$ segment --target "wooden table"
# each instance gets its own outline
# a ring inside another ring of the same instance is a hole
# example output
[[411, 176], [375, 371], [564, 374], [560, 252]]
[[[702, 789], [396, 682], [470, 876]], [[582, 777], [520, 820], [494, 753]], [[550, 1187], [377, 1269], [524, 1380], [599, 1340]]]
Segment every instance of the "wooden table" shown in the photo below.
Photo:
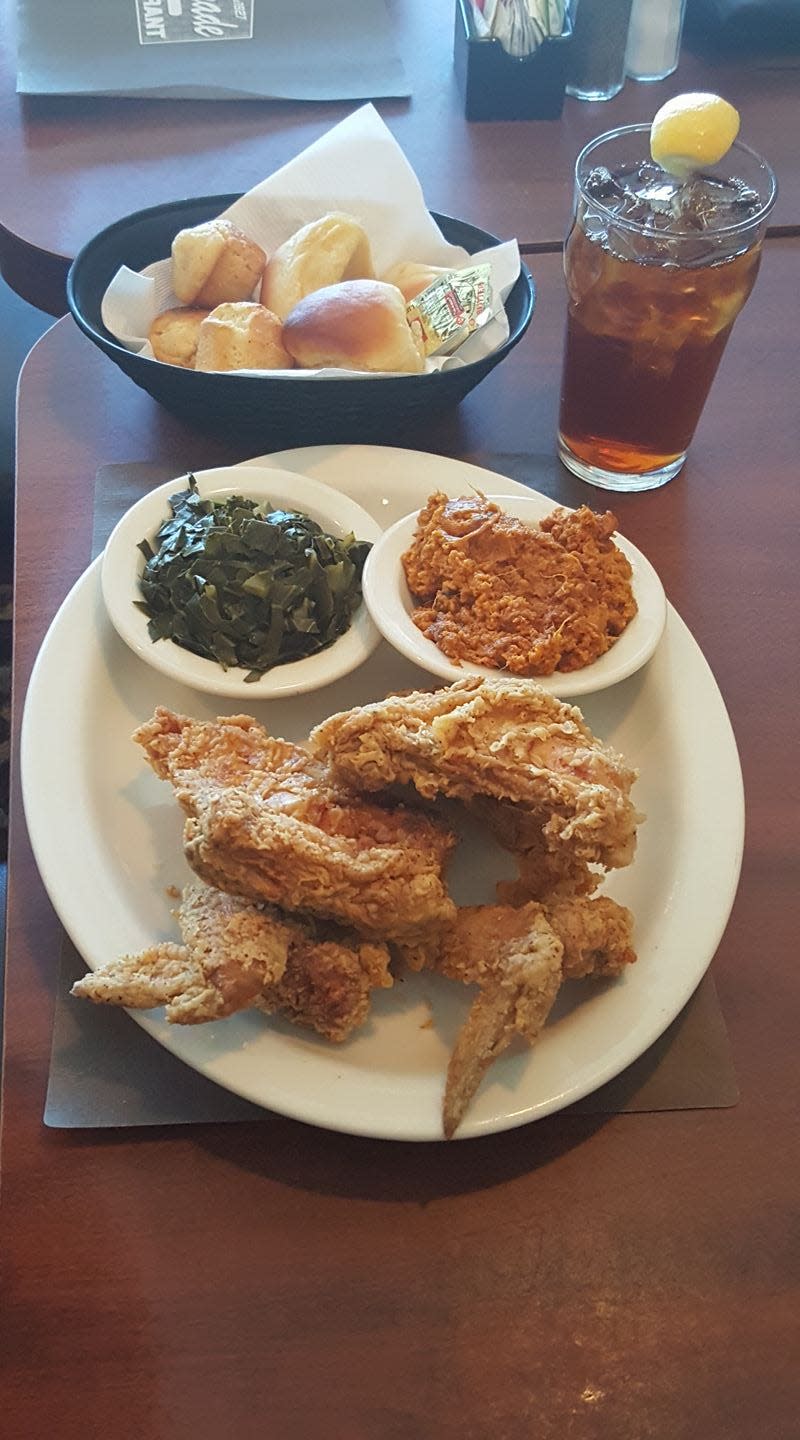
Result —
[[[4, 180], [0, 200], [0, 271], [12, 287], [38, 307], [58, 315], [65, 313], [64, 281], [70, 260], [96, 231], [133, 210], [186, 196], [246, 190], [288, 161], [356, 107], [354, 103], [140, 101], [93, 98], [18, 97], [15, 93], [13, 0], [0, 0], [6, 23], [0, 34], [0, 127]], [[685, 89], [711, 89], [723, 93], [741, 110], [743, 138], [770, 160], [779, 175], [780, 195], [773, 217], [773, 227], [800, 227], [800, 148], [797, 143], [800, 70], [756, 63], [711, 65], [685, 49], [677, 74], [654, 86], [629, 82], [614, 100], [599, 105], [567, 98], [559, 122], [467, 123], [453, 68], [454, 0], [390, 0], [390, 8], [413, 89], [410, 100], [378, 100], [377, 107], [419, 176], [430, 209], [458, 216], [505, 238], [515, 236], [526, 250], [560, 245], [569, 217], [573, 165], [580, 147], [600, 131], [621, 124], [648, 121], [663, 100]]]
[[[4, 1428], [18, 1440], [109, 1434], [116, 1440], [203, 1440], [214, 1435], [292, 1440], [663, 1440], [789, 1440], [797, 1434], [798, 1373], [790, 1335], [797, 1322], [797, 975], [796, 764], [798, 433], [795, 368], [800, 241], [770, 240], [756, 291], [738, 323], [684, 473], [660, 492], [614, 499], [622, 528], [651, 558], [710, 661], [727, 702], [742, 752], [750, 823], [741, 887], [714, 969], [742, 1095], [737, 1107], [596, 1118], [565, 1113], [490, 1139], [430, 1147], [356, 1140], [267, 1116], [262, 1123], [61, 1134], [42, 1128], [59, 929], [28, 850], [15, 766], [11, 844], [2, 1187], [6, 1290], [0, 1334]], [[136, 460], [195, 466], [244, 458], [236, 446], [200, 444], [119, 373], [64, 319], [35, 346], [20, 378], [14, 744], [33, 658], [56, 608], [88, 560], [94, 474], [101, 463]], [[550, 493], [567, 502], [603, 500], [560, 469], [552, 454], [564, 303], [558, 256], [538, 258], [539, 307], [526, 340], [429, 439], [428, 448], [477, 461], [504, 451], [509, 474], [525, 455], [539, 458]]]

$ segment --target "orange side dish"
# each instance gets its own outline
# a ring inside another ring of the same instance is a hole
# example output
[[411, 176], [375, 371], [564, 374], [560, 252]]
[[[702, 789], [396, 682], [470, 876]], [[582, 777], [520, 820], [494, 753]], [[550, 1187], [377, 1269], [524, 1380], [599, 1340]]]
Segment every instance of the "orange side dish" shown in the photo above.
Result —
[[531, 677], [584, 668], [608, 650], [636, 612], [629, 562], [611, 538], [618, 522], [612, 513], [598, 514], [584, 505], [574, 512], [557, 508], [537, 525], [525, 524], [479, 494], [451, 499], [439, 491], [431, 495], [420, 513], [412, 545], [402, 558], [408, 587], [419, 608], [414, 611], [414, 623], [447, 657]]

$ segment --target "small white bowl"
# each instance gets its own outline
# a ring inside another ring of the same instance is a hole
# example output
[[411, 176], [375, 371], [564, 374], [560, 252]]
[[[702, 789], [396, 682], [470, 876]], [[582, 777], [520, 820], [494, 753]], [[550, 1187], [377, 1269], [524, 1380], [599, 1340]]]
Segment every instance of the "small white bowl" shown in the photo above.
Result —
[[[300, 694], [327, 685], [360, 666], [380, 643], [380, 635], [362, 601], [348, 630], [328, 648], [306, 658], [277, 666], [253, 682], [246, 682], [244, 668], [223, 669], [217, 662], [197, 656], [170, 640], [150, 640], [147, 617], [133, 602], [142, 598], [138, 582], [146, 561], [137, 546], [144, 537], [154, 544], [156, 533], [170, 514], [169, 497], [189, 486], [186, 474], [155, 489], [132, 506], [118, 522], [106, 544], [101, 567], [102, 591], [108, 614], [118, 634], [140, 658], [170, 678], [206, 693], [254, 701]], [[357, 539], [375, 543], [383, 533], [375, 520], [349, 497], [323, 483], [294, 472], [246, 466], [217, 468], [194, 473], [200, 495], [219, 500], [235, 494], [284, 509], [304, 512], [337, 538], [353, 532]]]
[[[386, 530], [367, 556], [362, 582], [365, 602], [380, 632], [400, 653], [429, 672], [450, 681], [472, 676], [517, 678], [506, 672], [473, 664], [453, 662], [417, 628], [412, 618], [415, 607], [407, 585], [400, 557], [410, 548], [419, 515], [415, 511]], [[650, 563], [635, 546], [617, 534], [614, 541], [630, 562], [633, 570], [632, 587], [639, 611], [604, 656], [579, 670], [535, 678], [537, 683], [561, 699], [602, 690], [630, 676], [650, 659], [662, 635], [666, 619], [666, 598], [660, 579]], [[525, 496], [487, 495], [508, 514], [534, 524], [553, 511], [556, 502], [537, 491]]]

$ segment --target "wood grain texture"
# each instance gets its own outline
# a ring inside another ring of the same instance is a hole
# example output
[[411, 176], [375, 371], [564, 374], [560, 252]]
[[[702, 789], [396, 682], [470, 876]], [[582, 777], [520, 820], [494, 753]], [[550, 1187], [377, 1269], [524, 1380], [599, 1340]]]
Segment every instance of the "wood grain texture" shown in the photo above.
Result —
[[[58, 315], [67, 309], [58, 279], [80, 247], [100, 229], [136, 209], [189, 196], [246, 190], [286, 163], [356, 107], [353, 102], [162, 101], [81, 97], [18, 97], [14, 92], [14, 0], [0, 0], [0, 120], [4, 181], [0, 203], [0, 272], [32, 303]], [[391, 17], [413, 89], [410, 100], [379, 100], [376, 106], [418, 174], [429, 208], [464, 219], [504, 238], [515, 236], [523, 246], [561, 244], [569, 218], [574, 160], [582, 146], [601, 131], [622, 124], [649, 121], [662, 101], [682, 90], [709, 89], [723, 93], [742, 112], [742, 137], [771, 161], [779, 176], [780, 194], [773, 216], [774, 225], [800, 227], [800, 148], [797, 144], [800, 68], [770, 68], [767, 62], [710, 64], [685, 48], [677, 73], [651, 86], [629, 81], [614, 100], [598, 104], [566, 98], [560, 120], [531, 122], [467, 122], [453, 68], [454, 0], [388, 0]]]
[[[75, 1134], [46, 1132], [41, 1125], [59, 932], [27, 847], [18, 789], [13, 793], [1, 1202], [5, 1289], [0, 1331], [3, 1420], [17, 1440], [109, 1433], [117, 1440], [194, 1440], [215, 1435], [292, 1440], [734, 1440], [794, 1440], [800, 1390], [795, 1362], [798, 1306], [796, 1043], [797, 815], [796, 724], [798, 459], [800, 440], [795, 373], [800, 241], [769, 241], [754, 296], [738, 322], [684, 473], [660, 492], [614, 499], [622, 530], [652, 559], [718, 677], [741, 748], [750, 817], [742, 886], [713, 969], [729, 1027], [742, 1099], [734, 1109], [597, 1118], [564, 1113], [500, 1136], [449, 1146], [396, 1145], [328, 1134], [273, 1116], [257, 1124]], [[94, 478], [99, 464], [132, 459], [175, 463], [176, 471], [244, 458], [235, 446], [200, 444], [127, 381], [64, 319], [36, 345], [20, 382], [15, 742], [28, 674], [53, 612], [88, 560]], [[503, 469], [527, 475], [561, 501], [603, 502], [559, 467], [553, 452], [564, 301], [558, 256], [538, 258], [539, 306], [527, 338], [424, 447], [478, 462], [504, 451]]]

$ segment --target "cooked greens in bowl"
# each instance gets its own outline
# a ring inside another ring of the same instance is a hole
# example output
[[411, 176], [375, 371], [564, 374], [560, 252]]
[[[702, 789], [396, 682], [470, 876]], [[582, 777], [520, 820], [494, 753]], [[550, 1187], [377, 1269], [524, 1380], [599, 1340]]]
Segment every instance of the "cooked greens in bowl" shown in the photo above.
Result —
[[101, 571], [103, 597], [114, 629], [145, 662], [182, 683], [213, 694], [260, 699], [300, 693], [327, 684], [354, 669], [372, 652], [381, 639], [361, 599], [361, 573], [369, 549], [382, 532], [378, 523], [348, 496], [306, 476], [292, 472], [248, 465], [183, 475], [143, 497], [121, 518], [105, 548]]
[[249, 683], [275, 666], [303, 659], [330, 645], [347, 630], [361, 599], [361, 573], [371, 544], [350, 533], [342, 537], [330, 534], [305, 512], [273, 507], [237, 493], [220, 500], [201, 496], [194, 475], [188, 475], [189, 487], [168, 497], [171, 514], [158, 529], [154, 547], [146, 537], [138, 543], [146, 562], [139, 581], [142, 599], [135, 602], [148, 618], [148, 633], [153, 642], [167, 638], [195, 654], [216, 661], [225, 669], [236, 666], [246, 669]]

